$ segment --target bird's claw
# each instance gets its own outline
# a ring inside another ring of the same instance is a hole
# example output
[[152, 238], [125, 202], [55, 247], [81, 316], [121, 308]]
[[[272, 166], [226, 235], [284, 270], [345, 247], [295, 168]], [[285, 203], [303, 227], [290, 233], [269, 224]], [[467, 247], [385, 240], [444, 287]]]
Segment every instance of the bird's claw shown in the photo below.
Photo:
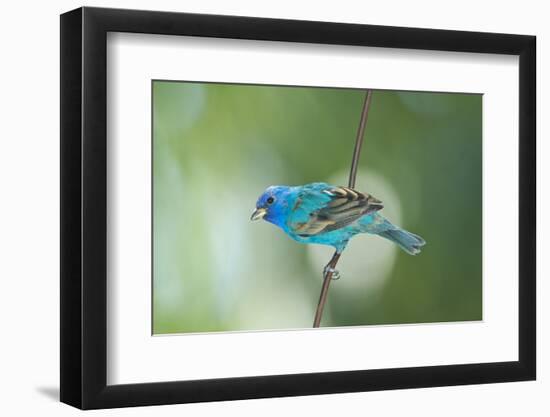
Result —
[[340, 272], [332, 267], [326, 266], [324, 269], [324, 276], [326, 276], [330, 273], [332, 274], [331, 279], [333, 280], [337, 280], [341, 278]]

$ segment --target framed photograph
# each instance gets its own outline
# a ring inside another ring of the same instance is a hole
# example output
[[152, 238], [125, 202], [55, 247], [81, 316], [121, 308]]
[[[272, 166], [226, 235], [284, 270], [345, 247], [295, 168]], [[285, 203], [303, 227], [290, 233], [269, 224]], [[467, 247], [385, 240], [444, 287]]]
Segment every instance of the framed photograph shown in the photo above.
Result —
[[535, 258], [536, 235], [535, 148], [535, 37], [530, 36], [84, 7], [61, 15], [61, 401], [85, 409], [534, 380], [536, 375]]

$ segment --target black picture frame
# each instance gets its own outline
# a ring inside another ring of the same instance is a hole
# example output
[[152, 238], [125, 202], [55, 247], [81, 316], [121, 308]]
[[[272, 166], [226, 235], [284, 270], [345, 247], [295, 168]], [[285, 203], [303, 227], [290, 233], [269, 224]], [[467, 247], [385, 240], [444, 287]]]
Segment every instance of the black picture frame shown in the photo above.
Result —
[[[532, 36], [288, 20], [163, 12], [94, 8], [84, 7], [61, 15], [61, 358], [61, 401], [82, 409], [88, 409], [289, 396], [533, 380], [536, 376], [536, 202], [535, 86], [536, 38]], [[519, 62], [519, 361], [505, 362], [298, 374], [118, 385], [106, 385], [107, 367], [107, 180], [106, 41], [108, 32], [121, 32], [327, 44], [518, 55]]]

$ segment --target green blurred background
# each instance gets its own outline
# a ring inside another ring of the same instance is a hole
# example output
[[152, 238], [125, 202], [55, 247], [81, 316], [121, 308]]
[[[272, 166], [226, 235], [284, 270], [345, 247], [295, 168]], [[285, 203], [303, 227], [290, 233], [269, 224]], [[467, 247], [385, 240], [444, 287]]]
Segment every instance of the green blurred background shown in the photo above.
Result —
[[[365, 91], [348, 89], [269, 86], [153, 81], [153, 334], [271, 329], [311, 327], [322, 281], [322, 269], [332, 254], [332, 248], [298, 244], [270, 223], [248, 221], [257, 198], [267, 186], [277, 184], [295, 185], [319, 181], [345, 186]], [[410, 256], [383, 239], [370, 235], [359, 235], [350, 242], [338, 266], [342, 279], [332, 282], [321, 326], [338, 326], [482, 320], [482, 95], [464, 94], [374, 91], [357, 178], [356, 189], [374, 194], [386, 204], [382, 214], [400, 226], [422, 236], [428, 242], [420, 256]]]

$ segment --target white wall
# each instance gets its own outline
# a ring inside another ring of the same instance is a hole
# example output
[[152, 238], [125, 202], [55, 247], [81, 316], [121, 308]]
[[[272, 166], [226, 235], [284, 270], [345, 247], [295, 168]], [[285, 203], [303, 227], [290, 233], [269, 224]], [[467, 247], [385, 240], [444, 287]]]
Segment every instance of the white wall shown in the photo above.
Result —
[[[0, 345], [0, 409], [3, 415], [30, 415], [34, 412], [49, 415], [74, 415], [78, 411], [57, 402], [58, 382], [58, 273], [59, 147], [58, 143], [59, 109], [59, 14], [82, 5], [76, 1], [63, 0], [56, 2], [4, 2], [2, 9], [1, 35], [0, 96], [1, 115], [0, 135], [3, 147], [0, 153], [0, 181], [3, 200], [0, 209], [0, 277], [4, 285], [0, 302], [2, 341]], [[549, 351], [550, 327], [546, 321], [550, 316], [550, 306], [541, 302], [550, 296], [549, 263], [543, 256], [550, 248], [549, 236], [550, 220], [539, 215], [539, 237], [545, 231], [546, 235], [539, 239], [539, 380], [535, 382], [277, 399], [101, 411], [93, 415], [192, 415], [196, 416], [225, 415], [246, 416], [269, 415], [360, 415], [455, 416], [488, 414], [502, 416], [523, 414], [531, 416], [548, 415], [550, 408], [546, 393], [550, 391], [550, 365], [545, 352]], [[533, 34], [538, 35], [538, 142], [548, 131], [548, 124], [542, 117], [550, 93], [549, 84], [541, 75], [548, 70], [550, 30], [543, 2], [527, 0], [520, 2], [465, 0], [448, 3], [440, 1], [404, 1], [355, 2], [344, 0], [321, 3], [290, 0], [263, 2], [251, 0], [204, 0], [174, 1], [162, 0], [90, 1], [85, 4], [92, 6], [117, 7], [351, 22], [389, 25]], [[542, 182], [550, 179], [550, 168], [540, 166], [550, 155], [546, 142], [539, 148], [539, 213], [550, 210], [549, 191], [543, 192]]]

